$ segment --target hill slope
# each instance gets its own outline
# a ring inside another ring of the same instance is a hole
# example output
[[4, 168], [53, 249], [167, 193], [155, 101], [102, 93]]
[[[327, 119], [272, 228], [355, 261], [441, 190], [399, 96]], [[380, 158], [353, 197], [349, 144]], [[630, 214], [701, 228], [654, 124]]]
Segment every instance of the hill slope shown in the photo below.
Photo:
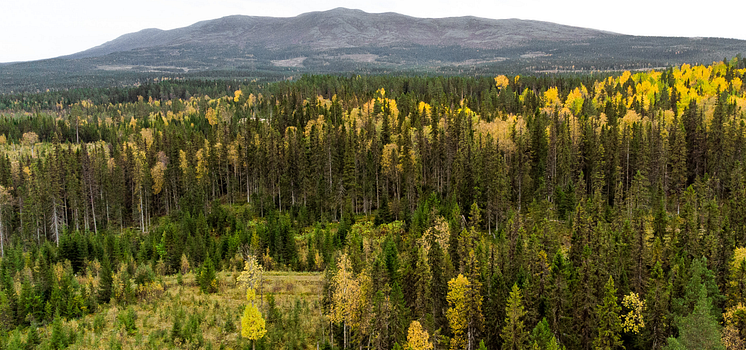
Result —
[[525, 44], [532, 40], [577, 41], [594, 38], [613, 37], [617, 34], [544, 22], [512, 19], [499, 20], [470, 17], [444, 18], [440, 19], [416, 18], [394, 13], [371, 14], [362, 11], [338, 8], [330, 11], [307, 13], [291, 18], [232, 16], [197, 23], [188, 27], [165, 31], [157, 29], [148, 29], [124, 35], [100, 46], [67, 57], [72, 58], [95, 57], [117, 52], [156, 47], [175, 47], [186, 45], [257, 47], [276, 50], [292, 48], [319, 51], [346, 48], [408, 46], [412, 45], [433, 46], [457, 46], [482, 49], [496, 49]]
[[497, 20], [473, 17], [461, 17], [434, 19], [412, 17], [394, 13], [371, 14], [358, 10], [340, 8], [329, 11], [307, 13], [291, 18], [232, 16], [199, 22], [187, 27], [170, 30], [148, 29], [124, 35], [104, 44], [73, 55], [48, 60], [0, 65], [0, 92], [136, 83], [146, 77], [177, 76], [182, 77], [261, 78], [276, 79], [306, 73], [352, 73], [356, 74], [408, 72], [418, 74], [495, 74], [640, 69], [688, 63], [709, 63], [746, 52], [746, 41], [714, 38], [639, 37], [536, 21], [512, 19]]

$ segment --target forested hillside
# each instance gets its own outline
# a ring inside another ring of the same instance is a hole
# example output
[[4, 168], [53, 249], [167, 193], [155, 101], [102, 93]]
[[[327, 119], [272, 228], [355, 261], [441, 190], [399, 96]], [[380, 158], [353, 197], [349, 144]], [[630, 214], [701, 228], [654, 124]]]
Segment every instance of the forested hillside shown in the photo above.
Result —
[[[195, 347], [411, 349], [576, 349], [743, 348], [746, 341], [746, 225], [746, 60], [736, 59], [711, 64], [608, 76], [503, 76], [484, 78], [369, 77], [306, 76], [297, 81], [276, 83], [165, 81], [130, 89], [73, 90], [0, 97], [4, 109], [0, 114], [0, 333], [8, 346], [81, 347], [83, 337], [59, 331], [41, 339], [36, 327], [54, 327], [102, 310], [160, 298], [172, 277], [194, 272], [195, 282], [205, 294], [225, 292], [227, 287], [215, 277], [216, 271], [236, 271], [256, 261], [263, 270], [324, 273], [324, 286], [320, 299], [313, 329], [303, 341], [289, 340], [291, 322], [284, 322], [269, 290], [247, 307], [241, 327], [228, 327], [228, 320], [188, 321], [192, 331], [225, 323], [224, 334], [241, 333], [256, 343], [239, 337], [188, 343]], [[127, 313], [122, 311], [123, 336], [156, 337], [147, 347], [183, 347], [182, 324], [168, 336], [130, 332]], [[249, 337], [242, 330], [267, 317], [266, 332]], [[286, 310], [291, 320], [304, 308]]]

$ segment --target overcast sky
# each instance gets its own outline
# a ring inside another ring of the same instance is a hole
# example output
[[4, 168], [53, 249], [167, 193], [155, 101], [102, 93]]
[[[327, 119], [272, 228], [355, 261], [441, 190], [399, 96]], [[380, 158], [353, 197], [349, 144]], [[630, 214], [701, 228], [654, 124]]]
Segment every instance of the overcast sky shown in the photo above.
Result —
[[27, 61], [54, 57], [75, 53], [104, 43], [124, 34], [147, 28], [170, 29], [187, 26], [196, 22], [235, 14], [259, 16], [292, 17], [305, 12], [329, 10], [338, 7], [354, 8], [374, 13], [395, 12], [418, 17], [433, 17], [474, 16], [497, 19], [508, 18], [532, 19], [635, 35], [746, 38], [746, 0], [720, 0], [701, 2], [682, 0], [633, 0], [615, 1], [593, 0], [433, 0], [424, 1], [394, 0], [363, 1], [353, 0], [130, 0], [123, 1], [81, 0], [1, 0], [0, 5], [0, 62]]

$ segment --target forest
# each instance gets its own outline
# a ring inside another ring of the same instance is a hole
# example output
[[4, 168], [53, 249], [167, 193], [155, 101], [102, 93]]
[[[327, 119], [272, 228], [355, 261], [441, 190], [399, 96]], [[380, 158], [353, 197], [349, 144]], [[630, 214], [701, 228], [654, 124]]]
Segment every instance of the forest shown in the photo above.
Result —
[[133, 87], [61, 90], [0, 95], [0, 346], [9, 349], [113, 348], [300, 349], [739, 349], [746, 347], [746, 71], [746, 60], [739, 57], [705, 65], [682, 65], [662, 70], [575, 75], [456, 77], [306, 75], [293, 81], [160, 80]]

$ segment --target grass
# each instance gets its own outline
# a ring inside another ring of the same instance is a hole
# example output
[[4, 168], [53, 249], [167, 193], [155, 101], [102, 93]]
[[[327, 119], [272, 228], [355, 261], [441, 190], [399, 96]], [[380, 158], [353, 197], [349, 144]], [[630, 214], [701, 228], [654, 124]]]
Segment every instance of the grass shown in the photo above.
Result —
[[[64, 320], [62, 324], [64, 342], [72, 349], [236, 349], [251, 348], [250, 342], [240, 337], [240, 319], [246, 304], [244, 291], [234, 283], [239, 274], [235, 272], [218, 272], [219, 288], [218, 293], [210, 294], [201, 293], [192, 273], [183, 276], [183, 284], [178, 284], [176, 275], [164, 277], [165, 291], [158, 297], [129, 305], [108, 305], [101, 308], [95, 313], [76, 320]], [[284, 348], [288, 342], [292, 342], [292, 348], [315, 349], [317, 340], [322, 338], [321, 298], [323, 287], [323, 275], [316, 273], [265, 272], [260, 292], [260, 309], [267, 320], [267, 335], [257, 348]], [[39, 348], [53, 348], [52, 324], [38, 330], [42, 342]], [[28, 334], [24, 334], [20, 336], [24, 341]]]

